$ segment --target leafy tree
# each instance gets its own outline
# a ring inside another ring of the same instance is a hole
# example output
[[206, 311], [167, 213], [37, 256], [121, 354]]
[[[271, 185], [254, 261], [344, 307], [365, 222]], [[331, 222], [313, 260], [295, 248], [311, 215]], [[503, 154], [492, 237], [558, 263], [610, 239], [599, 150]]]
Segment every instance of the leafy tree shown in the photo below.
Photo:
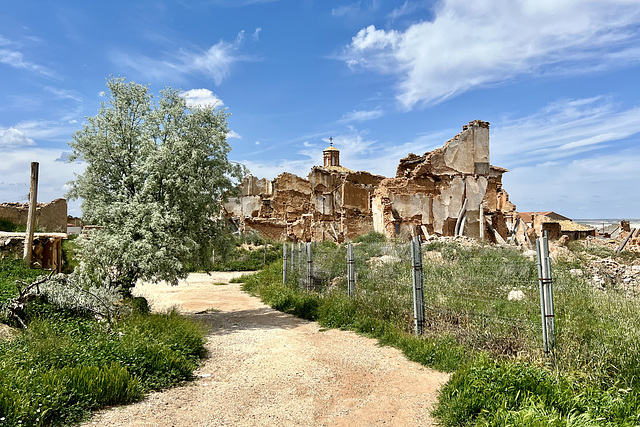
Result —
[[146, 86], [127, 81], [123, 78], [112, 78], [107, 81], [109, 93], [107, 102], [102, 102], [99, 114], [87, 119], [87, 123], [73, 135], [71, 161], [79, 159], [87, 163], [86, 171], [71, 182], [70, 198], [81, 198], [85, 222], [102, 227], [80, 242], [81, 261], [74, 274], [82, 283], [99, 282], [109, 287], [120, 287], [126, 292], [140, 279], [157, 281], [166, 280], [175, 284], [179, 278], [184, 277], [190, 267], [206, 265], [208, 254], [225, 233], [225, 222], [222, 218], [220, 201], [232, 191], [245, 172], [244, 166], [228, 161], [230, 147], [226, 141], [228, 113], [212, 107], [187, 107], [178, 90], [168, 88], [160, 92], [160, 98], [155, 100]]

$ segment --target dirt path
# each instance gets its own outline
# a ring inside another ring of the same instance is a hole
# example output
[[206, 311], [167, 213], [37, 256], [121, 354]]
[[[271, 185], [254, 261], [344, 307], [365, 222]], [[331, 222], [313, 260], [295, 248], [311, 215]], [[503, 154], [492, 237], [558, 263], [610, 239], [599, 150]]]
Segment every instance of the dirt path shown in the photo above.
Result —
[[393, 425], [427, 426], [435, 425], [428, 412], [435, 401], [437, 388], [446, 381], [447, 376], [406, 360], [397, 349], [377, 346], [376, 341], [350, 332], [320, 329], [317, 323], [305, 321], [274, 310], [240, 290], [239, 284], [213, 285], [217, 282], [228, 282], [235, 273], [215, 273], [211, 276], [195, 273], [177, 287], [148, 284], [136, 288], [136, 293], [149, 299], [155, 311], [176, 305], [184, 312], [210, 311], [197, 316], [211, 325], [208, 346], [210, 356], [196, 372], [197, 380], [185, 386], [150, 394], [143, 402], [100, 412], [86, 425], [133, 426], [362, 426]]

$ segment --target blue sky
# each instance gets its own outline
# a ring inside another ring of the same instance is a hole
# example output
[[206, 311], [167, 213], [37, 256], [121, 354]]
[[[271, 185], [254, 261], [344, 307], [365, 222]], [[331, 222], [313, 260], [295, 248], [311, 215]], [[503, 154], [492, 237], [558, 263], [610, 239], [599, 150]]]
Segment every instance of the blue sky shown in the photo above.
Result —
[[[441, 146], [472, 119], [491, 122], [491, 163], [509, 169], [502, 182], [520, 211], [553, 210], [573, 218], [640, 217], [640, 0], [548, 0], [442, 1], [218, 0], [76, 2], [61, 0], [53, 2], [23, 0], [3, 3], [0, 17], [0, 201], [27, 200], [30, 161], [40, 161], [40, 202], [65, 196], [65, 185], [84, 165], [64, 163], [71, 135], [82, 126], [85, 117], [96, 115], [110, 74], [149, 85], [154, 94], [167, 85], [185, 91], [189, 102], [215, 102], [229, 110], [231, 158], [247, 165], [255, 176], [271, 178], [286, 170], [305, 177], [311, 166], [322, 162], [322, 153], [332, 135], [344, 166], [393, 177], [399, 159], [411, 152], [420, 154]], [[71, 203], [69, 213], [79, 215], [78, 203]]]

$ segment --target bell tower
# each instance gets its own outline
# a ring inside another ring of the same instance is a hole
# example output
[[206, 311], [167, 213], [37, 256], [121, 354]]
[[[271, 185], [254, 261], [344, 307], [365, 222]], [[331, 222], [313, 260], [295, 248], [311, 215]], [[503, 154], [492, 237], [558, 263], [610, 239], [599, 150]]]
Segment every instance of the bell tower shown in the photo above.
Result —
[[333, 146], [333, 139], [334, 138], [330, 137], [330, 146], [326, 148], [323, 152], [323, 167], [334, 166], [340, 166], [339, 157], [340, 151]]

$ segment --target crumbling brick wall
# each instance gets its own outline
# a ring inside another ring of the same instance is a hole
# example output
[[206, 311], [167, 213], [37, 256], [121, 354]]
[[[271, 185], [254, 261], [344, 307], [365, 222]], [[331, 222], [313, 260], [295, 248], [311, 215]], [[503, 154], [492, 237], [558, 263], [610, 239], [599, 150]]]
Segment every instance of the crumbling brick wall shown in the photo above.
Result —
[[226, 211], [246, 228], [251, 228], [270, 238], [298, 240], [336, 240], [352, 239], [373, 230], [392, 236], [398, 234], [413, 235], [424, 232], [448, 236], [457, 233], [477, 238], [489, 231], [488, 238], [495, 232], [506, 239], [505, 213], [516, 210], [502, 187], [501, 178], [506, 170], [489, 164], [489, 122], [473, 121], [463, 127], [463, 131], [447, 142], [445, 146], [419, 156], [413, 153], [400, 160], [395, 178], [388, 178], [362, 171], [356, 172], [339, 165], [314, 166], [306, 179], [285, 172], [271, 182], [248, 176], [242, 183], [242, 197], [225, 204]]
[[[57, 232], [66, 233], [67, 221], [67, 203], [65, 199], [60, 198], [48, 203], [38, 203], [36, 210], [36, 228], [46, 232]], [[0, 206], [0, 219], [4, 219], [18, 225], [26, 225], [28, 216], [29, 203], [19, 204], [21, 203], [2, 203]]]
[[[373, 200], [375, 229], [389, 236], [397, 234], [415, 235], [424, 232], [447, 236], [454, 235], [457, 227], [464, 227], [463, 234], [472, 237], [480, 237], [488, 226], [506, 236], [506, 228], [500, 215], [500, 203], [507, 207], [508, 196], [501, 187], [501, 175], [507, 170], [491, 166], [489, 162], [489, 122], [473, 121], [463, 127], [463, 131], [447, 142], [445, 146], [419, 156], [413, 153], [400, 160], [395, 178], [384, 179], [374, 194]], [[458, 219], [462, 214], [464, 218], [462, 225]]]
[[[60, 272], [62, 268], [62, 241], [67, 235], [60, 233], [36, 233], [34, 237], [32, 251], [32, 265], [37, 268], [41, 268], [53, 270]], [[25, 233], [18, 233], [0, 232], [0, 258], [6, 258], [21, 259], [24, 251]]]

